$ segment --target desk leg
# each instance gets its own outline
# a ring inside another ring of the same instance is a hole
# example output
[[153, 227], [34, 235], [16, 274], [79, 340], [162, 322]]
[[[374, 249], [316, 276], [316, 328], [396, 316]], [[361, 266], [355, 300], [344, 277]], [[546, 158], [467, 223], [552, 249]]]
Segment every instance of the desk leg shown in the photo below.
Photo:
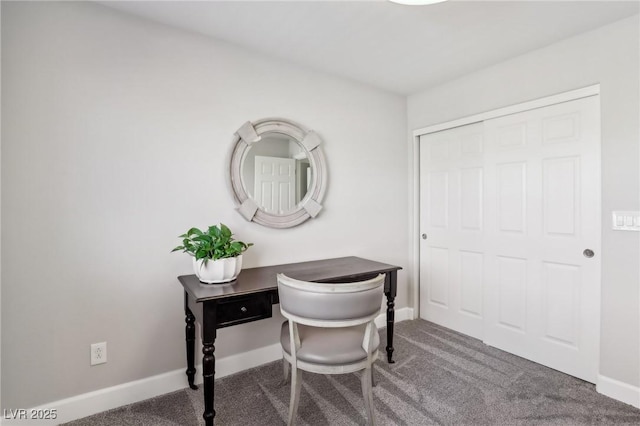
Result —
[[206, 426], [213, 426], [215, 414], [214, 404], [215, 356], [215, 348], [216, 330], [217, 326], [216, 317], [216, 301], [203, 302], [202, 340], [203, 346], [203, 377], [204, 405], [205, 409], [203, 416]]
[[392, 356], [394, 349], [393, 345], [394, 327], [394, 309], [395, 305], [394, 301], [397, 291], [397, 271], [393, 271], [386, 274], [384, 289], [387, 300], [387, 310], [386, 314], [387, 320], [387, 345], [386, 347], [388, 363], [394, 363]]
[[186, 342], [187, 368], [186, 372], [190, 388], [195, 390], [199, 388], [194, 384], [195, 372], [196, 374], [195, 363], [195, 317], [188, 306], [188, 295], [185, 291], [185, 317], [186, 327], [185, 325]]

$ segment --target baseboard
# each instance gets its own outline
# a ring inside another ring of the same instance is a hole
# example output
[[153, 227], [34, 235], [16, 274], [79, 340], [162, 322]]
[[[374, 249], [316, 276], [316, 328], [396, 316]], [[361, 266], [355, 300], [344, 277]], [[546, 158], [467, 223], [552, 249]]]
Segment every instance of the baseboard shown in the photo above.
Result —
[[[43, 420], [36, 420], [39, 426], [56, 425], [122, 406], [130, 404], [182, 389], [187, 386], [185, 368], [173, 371], [72, 397], [25, 410], [28, 417], [32, 410], [56, 410], [57, 419]], [[216, 360], [216, 378], [221, 378], [251, 368], [280, 359], [281, 355], [281, 348], [279, 343], [267, 346]], [[0, 426], [9, 426], [13, 425], [24, 426], [34, 424], [34, 419], [8, 419], [5, 412], [0, 420]], [[408, 307], [395, 310], [395, 322], [399, 322], [413, 319], [413, 309]], [[383, 312], [375, 321], [378, 328], [386, 328], [386, 316]], [[201, 365], [197, 365], [196, 383], [202, 383]]]
[[[395, 310], [394, 322], [396, 323], [407, 320], [414, 320], [414, 308], [406, 307]], [[386, 327], [386, 314], [382, 313], [376, 317], [375, 323], [377, 328], [382, 328]]]
[[130, 382], [45, 404], [26, 410], [27, 420], [7, 418], [6, 413], [3, 413], [4, 421], [2, 425], [30, 425], [35, 422], [30, 413], [34, 411], [43, 410], [55, 411], [56, 419], [44, 419], [36, 421], [38, 425], [56, 425], [122, 406], [140, 401], [177, 390], [185, 387], [185, 375], [184, 368], [143, 379]]
[[640, 388], [605, 376], [599, 375], [597, 381], [596, 388], [597, 392], [609, 397], [633, 406], [640, 409]]

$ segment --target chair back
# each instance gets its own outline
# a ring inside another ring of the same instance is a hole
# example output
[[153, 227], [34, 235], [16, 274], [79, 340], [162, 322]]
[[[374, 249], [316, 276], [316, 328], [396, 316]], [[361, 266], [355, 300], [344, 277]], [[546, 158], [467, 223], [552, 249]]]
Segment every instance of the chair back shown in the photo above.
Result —
[[380, 274], [374, 278], [365, 281], [344, 283], [319, 283], [296, 280], [279, 273], [277, 277], [281, 312], [286, 318], [302, 324], [329, 327], [341, 327], [362, 324], [370, 321], [379, 314], [381, 307], [385, 274]]

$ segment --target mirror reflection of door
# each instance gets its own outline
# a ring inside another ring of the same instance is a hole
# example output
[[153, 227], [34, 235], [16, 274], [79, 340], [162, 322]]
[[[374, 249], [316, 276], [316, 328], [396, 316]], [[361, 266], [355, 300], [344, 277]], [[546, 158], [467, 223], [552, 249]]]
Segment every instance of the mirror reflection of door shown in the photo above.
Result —
[[254, 196], [256, 203], [268, 213], [282, 213], [291, 210], [295, 207], [296, 189], [296, 179], [295, 166], [296, 160], [287, 158], [255, 156], [255, 173]]
[[310, 184], [311, 172], [310, 164], [308, 159], [305, 158], [296, 160], [296, 204], [300, 202], [305, 196]]
[[306, 153], [300, 144], [286, 135], [277, 133], [270, 133], [262, 136], [260, 141], [251, 145], [242, 163], [242, 171], [243, 183], [249, 196], [253, 199], [260, 208], [268, 213], [281, 214], [293, 211], [305, 196], [311, 182], [312, 171]]

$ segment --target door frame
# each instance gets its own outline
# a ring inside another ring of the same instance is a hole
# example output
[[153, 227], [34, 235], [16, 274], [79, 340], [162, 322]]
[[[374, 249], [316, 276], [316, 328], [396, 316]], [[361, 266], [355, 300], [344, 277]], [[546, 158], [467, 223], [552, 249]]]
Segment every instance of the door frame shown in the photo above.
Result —
[[[411, 242], [412, 262], [411, 274], [413, 275], [413, 319], [420, 318], [420, 137], [427, 134], [433, 133], [508, 115], [593, 96], [600, 95], [600, 83], [585, 87], [533, 100], [528, 101], [465, 117], [420, 128], [413, 131], [412, 153], [413, 157], [413, 195], [412, 199], [413, 203], [410, 242]], [[599, 231], [598, 242], [601, 247], [602, 217], [602, 188], [598, 195], [600, 208], [597, 213], [598, 217]], [[601, 156], [598, 152], [598, 162], [601, 169]], [[600, 318], [600, 304], [597, 311]], [[599, 287], [601, 287], [601, 276], [600, 281]]]

